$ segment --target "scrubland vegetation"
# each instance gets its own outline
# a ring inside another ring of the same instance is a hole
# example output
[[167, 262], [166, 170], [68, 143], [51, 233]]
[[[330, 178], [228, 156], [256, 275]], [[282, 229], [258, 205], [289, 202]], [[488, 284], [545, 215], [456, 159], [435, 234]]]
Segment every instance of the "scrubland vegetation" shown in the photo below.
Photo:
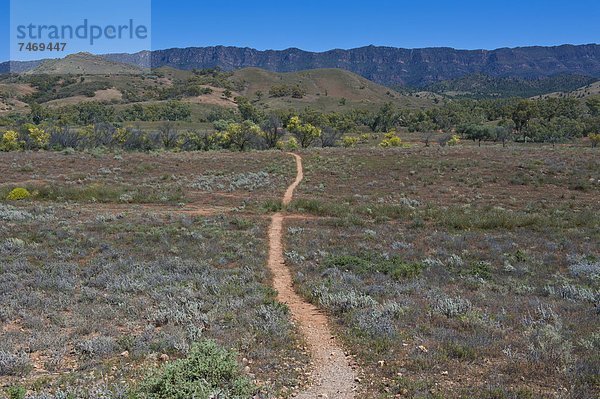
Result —
[[[268, 217], [274, 212], [285, 211], [285, 255], [299, 293], [330, 315], [334, 331], [359, 368], [361, 398], [519, 398], [586, 399], [600, 396], [600, 246], [600, 163], [600, 102], [598, 97], [476, 100], [412, 95], [408, 107], [402, 94], [344, 75], [353, 86], [342, 93], [369, 93], [368, 101], [325, 90], [318, 74], [335, 75], [331, 70], [273, 77], [255, 69], [236, 74], [212, 69], [190, 72], [163, 70], [149, 76], [107, 79], [78, 76], [9, 76], [2, 79], [3, 96], [28, 105], [0, 115], [0, 333], [0, 397], [40, 399], [77, 398], [255, 398], [291, 397], [306, 384], [312, 363], [286, 305], [278, 302], [266, 266]], [[291, 205], [282, 206], [281, 195], [296, 176], [295, 165], [283, 151], [296, 151], [304, 158], [305, 176]], [[121, 93], [110, 101], [100, 101], [97, 94], [110, 89]]]
[[[591, 147], [597, 147], [599, 139], [600, 118], [596, 99], [588, 100], [585, 105], [574, 99], [523, 100], [516, 102], [454, 102], [444, 107], [416, 112], [395, 109], [390, 102], [375, 112], [355, 110], [344, 113], [324, 113], [308, 108], [297, 114], [291, 110], [266, 113], [244, 97], [237, 97], [237, 112], [229, 112], [226, 119], [216, 119], [224, 115], [215, 114], [210, 118], [211, 130], [182, 130], [175, 121], [186, 120], [190, 114], [189, 106], [175, 101], [149, 106], [145, 110], [141, 105], [122, 112], [133, 112], [130, 116], [136, 121], [161, 120], [155, 131], [114, 122], [115, 114], [113, 109], [97, 103], [82, 103], [73, 107], [68, 115], [52, 115], [52, 111], [36, 106], [29, 117], [33, 122], [22, 119], [9, 122], [17, 126], [2, 133], [0, 148], [5, 151], [16, 151], [26, 149], [91, 149], [98, 148], [148, 151], [161, 149], [190, 151], [228, 149], [244, 151], [250, 149], [329, 147], [339, 146], [352, 147], [369, 140], [369, 133], [391, 133], [379, 142], [384, 147], [400, 146], [394, 137], [397, 131], [419, 132], [421, 141], [426, 147], [436, 143], [442, 146], [456, 144], [459, 139], [472, 140], [481, 146], [482, 142], [511, 143], [541, 142], [553, 144], [570, 143], [585, 138]], [[292, 142], [283, 138], [287, 135], [292, 136]], [[148, 111], [156, 116], [145, 117]], [[72, 125], [65, 121], [63, 117], [71, 120]]]
[[[209, 397], [220, 391], [223, 397], [248, 397], [249, 393], [265, 395], [299, 383], [304, 377], [299, 370], [307, 361], [285, 307], [276, 302], [264, 265], [266, 246], [266, 221], [261, 218], [263, 202], [271, 198], [271, 189], [282, 190], [293, 165], [285, 165], [284, 157], [277, 154], [249, 158], [224, 155], [217, 165], [212, 157], [125, 155], [123, 159], [107, 156], [64, 155], [40, 152], [33, 156], [3, 155], [1, 163], [6, 172], [3, 192], [30, 176], [38, 180], [26, 185], [31, 197], [0, 202], [0, 249], [2, 254], [0, 289], [0, 379], [2, 386], [26, 386], [32, 398], [61, 397], [124, 397]], [[153, 196], [147, 186], [161, 187]]]
[[[419, 99], [419, 105], [406, 103], [418, 97], [391, 91], [359, 77], [333, 70], [311, 71], [274, 77], [265, 71], [251, 69], [236, 73], [211, 69], [188, 72], [160, 68], [149, 75], [123, 77], [39, 75], [3, 76], [0, 95], [26, 105], [24, 110], [2, 113], [0, 117], [1, 150], [44, 149], [56, 150], [102, 148], [147, 151], [162, 149], [195, 151], [199, 150], [232, 149], [237, 150], [306, 147], [356, 146], [365, 134], [397, 132], [418, 132], [424, 145], [438, 144], [446, 145], [453, 135], [476, 142], [519, 143], [532, 142], [558, 144], [584, 140], [586, 145], [597, 146], [600, 129], [600, 98], [596, 95], [579, 97], [551, 96], [534, 98], [462, 99], [430, 94], [430, 98]], [[329, 98], [336, 106], [320, 105], [320, 98]], [[282, 138], [288, 134], [295, 137], [293, 144]], [[323, 85], [327, 83], [337, 90], [331, 93]], [[360, 98], [368, 98], [369, 102], [360, 102]], [[102, 100], [108, 93], [114, 97]]]
[[[510, 148], [463, 146], [441, 148], [320, 149], [303, 152], [306, 177], [288, 211], [297, 215], [285, 223], [285, 254], [300, 293], [330, 315], [345, 347], [361, 368], [361, 397], [593, 398], [598, 394], [599, 351], [598, 322], [600, 259], [598, 197], [600, 182], [595, 148]], [[286, 396], [304, 383], [309, 361], [286, 307], [276, 301], [265, 266], [267, 214], [281, 208], [280, 195], [295, 175], [291, 160], [279, 152], [227, 153], [100, 154], [37, 152], [0, 153], [5, 179], [0, 189], [3, 200], [19, 186], [31, 194], [0, 202], [1, 281], [0, 380], [8, 397], [52, 398], [71, 397], [212, 397]]]
[[[575, 151], [512, 150], [507, 154], [501, 149], [448, 149], [441, 153], [434, 151], [396, 150], [392, 153], [377, 151], [321, 151], [305, 156], [306, 179], [292, 207], [307, 216], [288, 223], [286, 257], [296, 274], [298, 287], [305, 297], [326, 310], [334, 319], [348, 349], [364, 368], [368, 397], [596, 398], [599, 389], [598, 325], [600, 254], [598, 199], [598, 162], [593, 150]], [[584, 189], [574, 181], [594, 183]]]

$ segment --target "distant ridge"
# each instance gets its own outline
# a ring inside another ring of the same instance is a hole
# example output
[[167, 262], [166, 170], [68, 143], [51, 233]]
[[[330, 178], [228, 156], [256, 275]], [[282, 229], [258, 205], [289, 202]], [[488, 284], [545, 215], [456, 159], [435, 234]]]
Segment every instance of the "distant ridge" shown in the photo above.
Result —
[[480, 74], [474, 74], [451, 80], [433, 83], [425, 88], [429, 91], [446, 95], [452, 97], [485, 98], [530, 97], [555, 92], [570, 92], [593, 83], [597, 81], [597, 78], [572, 74], [559, 74], [547, 77], [542, 77], [534, 79], [526, 79], [515, 77], [492, 77]]
[[35, 68], [41, 64], [45, 60], [36, 60], [34, 61], [12, 61], [0, 63], [0, 73], [22, 73], [27, 72]]
[[[336, 68], [348, 70], [375, 82], [392, 87], [421, 87], [437, 82], [455, 79], [474, 74], [479, 74], [495, 77], [509, 77], [535, 79], [557, 75], [576, 75], [600, 78], [600, 45], [596, 44], [581, 45], [565, 45], [550, 47], [537, 46], [488, 50], [461, 50], [443, 48], [404, 49], [400, 48], [371, 46], [347, 50], [338, 49], [317, 53], [294, 49], [261, 51], [249, 48], [229, 47], [222, 46], [208, 47], [177, 48], [130, 54], [110, 54], [102, 56], [111, 61], [136, 65], [150, 65], [154, 68], [165, 66], [186, 70], [217, 67], [227, 70], [234, 70], [249, 67], [256, 67], [275, 72], [288, 72], [324, 68]], [[0, 64], [0, 72], [8, 72], [8, 63]]]
[[92, 75], [99, 74], [122, 75], [126, 75], [142, 73], [142, 69], [130, 64], [110, 60], [104, 57], [95, 55], [88, 53], [76, 53], [68, 56], [62, 59], [56, 59], [46, 60], [42, 62], [34, 68], [26, 73], [31, 74], [58, 74], [65, 75], [69, 74], [76, 75]]

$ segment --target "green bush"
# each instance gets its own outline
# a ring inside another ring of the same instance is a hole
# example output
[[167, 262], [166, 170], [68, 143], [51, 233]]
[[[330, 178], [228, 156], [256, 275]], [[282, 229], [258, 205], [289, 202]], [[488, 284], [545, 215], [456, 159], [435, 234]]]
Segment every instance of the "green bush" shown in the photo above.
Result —
[[390, 266], [389, 275], [393, 278], [397, 280], [408, 279], [418, 277], [421, 273], [425, 266], [421, 263], [407, 263], [400, 261], [396, 258], [392, 258]]
[[323, 265], [326, 268], [337, 268], [341, 270], [348, 270], [359, 275], [369, 275], [376, 271], [385, 274], [398, 281], [418, 277], [426, 266], [421, 263], [410, 263], [403, 261], [400, 257], [394, 256], [389, 258], [385, 258], [374, 254], [365, 253], [358, 256], [349, 255], [331, 256], [324, 260]]
[[262, 209], [266, 211], [267, 212], [278, 212], [282, 210], [283, 206], [282, 201], [278, 199], [269, 199], [262, 203]]
[[43, 201], [65, 201], [88, 202], [111, 203], [171, 203], [180, 202], [184, 199], [184, 194], [182, 190], [178, 188], [170, 191], [162, 191], [158, 188], [142, 187], [134, 190], [130, 187], [121, 185], [95, 184], [80, 186], [42, 185], [28, 186], [29, 191], [35, 193], [36, 200]]
[[21, 399], [25, 398], [26, 394], [26, 390], [24, 387], [20, 386], [11, 386], [6, 390], [7, 398], [10, 399]]
[[257, 390], [247, 377], [243, 375], [237, 362], [235, 354], [220, 347], [214, 341], [206, 340], [195, 344], [186, 358], [172, 362], [161, 369], [154, 375], [147, 378], [140, 386], [140, 398], [173, 399], [206, 399], [218, 397], [227, 398], [250, 398]]
[[304, 212], [320, 216], [325, 216], [340, 217], [348, 215], [350, 212], [347, 206], [343, 204], [324, 202], [317, 199], [298, 199], [293, 202], [290, 207], [291, 208], [300, 212]]
[[472, 263], [470, 271], [471, 275], [484, 279], [490, 279], [492, 276], [489, 263], [485, 262], [477, 262], [473, 264]]
[[468, 361], [473, 361], [477, 359], [477, 353], [475, 349], [469, 346], [462, 344], [458, 342], [448, 342], [443, 344], [443, 351], [449, 358], [454, 359], [458, 359]]

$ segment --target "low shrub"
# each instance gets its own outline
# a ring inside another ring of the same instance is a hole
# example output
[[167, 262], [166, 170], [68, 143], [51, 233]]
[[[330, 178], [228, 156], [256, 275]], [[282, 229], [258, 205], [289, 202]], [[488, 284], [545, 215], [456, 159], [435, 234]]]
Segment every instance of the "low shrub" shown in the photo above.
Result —
[[264, 211], [269, 212], [277, 212], [281, 211], [283, 207], [283, 202], [279, 199], [267, 199], [262, 203], [261, 207]]
[[443, 344], [443, 351], [449, 358], [469, 361], [473, 361], [477, 358], [477, 354], [476, 350], [472, 347], [462, 344], [459, 342], [450, 341]]
[[242, 190], [251, 191], [264, 187], [266, 187], [272, 184], [269, 174], [263, 171], [255, 173], [251, 172], [247, 173], [241, 173], [234, 176], [231, 179], [229, 190], [230, 191]]
[[572, 346], [571, 342], [564, 337], [560, 328], [551, 324], [540, 323], [534, 326], [529, 333], [529, 357], [530, 361], [537, 364], [541, 363], [547, 365], [551, 365], [560, 370], [566, 367], [573, 362]]
[[7, 396], [8, 399], [24, 399], [26, 395], [26, 389], [22, 386], [11, 386], [6, 390]]
[[353, 316], [353, 323], [356, 327], [361, 335], [366, 335], [375, 339], [390, 339], [395, 337], [397, 333], [397, 330], [391, 317], [385, 314], [379, 309], [375, 307], [367, 307], [369, 308], [359, 309]]
[[391, 132], [386, 134], [384, 138], [380, 144], [381, 147], [385, 148], [396, 147], [400, 147], [405, 146], [400, 137], [397, 136], [395, 132]]
[[272, 176], [268, 173], [264, 171], [260, 171], [255, 173], [253, 172], [234, 174], [236, 175], [207, 175], [199, 176], [191, 186], [192, 188], [207, 192], [212, 192], [216, 190], [221, 191], [227, 191], [232, 192], [240, 190], [247, 191], [253, 191], [273, 185]]
[[450, 208], [446, 209], [430, 209], [425, 212], [429, 217], [443, 226], [459, 230], [467, 230], [474, 229], [489, 230], [504, 229], [511, 230], [516, 228], [534, 226], [536, 225], [541, 226], [546, 221], [536, 214], [530, 214], [497, 209], [475, 209]]
[[369, 275], [375, 272], [379, 272], [389, 276], [396, 280], [408, 279], [418, 277], [425, 268], [425, 264], [417, 262], [406, 262], [398, 256], [387, 258], [369, 254], [362, 254], [358, 256], [346, 255], [329, 257], [324, 260], [323, 265], [328, 268], [334, 267], [343, 270], [348, 270], [359, 275]]
[[218, 346], [214, 341], [206, 340], [193, 345], [187, 357], [168, 364], [142, 382], [139, 392], [141, 398], [180, 399], [194, 398], [198, 399], [221, 398], [249, 398], [255, 393], [256, 389], [247, 377], [243, 375], [237, 362], [235, 354]]
[[460, 137], [457, 135], [452, 135], [449, 140], [447, 144], [449, 146], [457, 146], [459, 143], [460, 145]]
[[591, 257], [588, 258], [583, 257], [574, 259], [569, 267], [569, 270], [572, 275], [576, 277], [581, 277], [588, 278], [596, 280], [600, 280], [600, 260], [597, 260]]
[[594, 303], [600, 303], [600, 291], [596, 291], [592, 289], [585, 287], [565, 283], [561, 285], [553, 286], [549, 285], [544, 288], [544, 291], [548, 294], [555, 297], [566, 299], [574, 301], [578, 301]]
[[115, 340], [110, 337], [101, 336], [93, 338], [82, 341], [76, 345], [76, 351], [84, 357], [89, 358], [101, 358], [112, 355], [117, 349], [117, 345]]
[[305, 212], [316, 215], [321, 216], [325, 216], [340, 217], [348, 214], [348, 207], [341, 204], [333, 204], [325, 202], [315, 199], [299, 199], [294, 201], [291, 205], [293, 209], [301, 212]]
[[87, 202], [114, 203], [166, 203], [181, 202], [184, 196], [183, 190], [179, 188], [168, 192], [164, 192], [157, 188], [139, 188], [132, 192], [128, 186], [101, 184], [90, 184], [83, 186], [72, 186], [42, 185], [29, 187], [30, 191], [35, 189], [35, 199], [42, 201], [64, 201]]
[[14, 189], [7, 195], [6, 199], [9, 201], [17, 201], [27, 199], [31, 197], [32, 195], [27, 189], [19, 187]]
[[490, 279], [492, 276], [491, 270], [491, 266], [489, 262], [481, 261], [472, 264], [469, 273], [475, 277], [476, 277], [484, 279]]
[[17, 208], [9, 205], [4, 205], [0, 204], [0, 221], [23, 221], [32, 219], [34, 217], [31, 213]]
[[354, 309], [365, 308], [369, 308], [377, 305], [377, 302], [371, 296], [356, 292], [357, 291], [335, 292], [331, 292], [326, 286], [321, 286], [314, 289], [311, 294], [313, 298], [317, 299], [320, 305], [330, 310], [335, 313], [343, 313]]
[[430, 299], [432, 308], [435, 312], [443, 315], [449, 318], [452, 318], [463, 315], [470, 311], [472, 308], [472, 304], [468, 299], [464, 299], [460, 297], [452, 297], [442, 294], [434, 297]]
[[359, 142], [359, 137], [345, 136], [342, 138], [342, 145], [346, 148], [352, 148], [356, 146]]
[[23, 148], [23, 142], [19, 140], [19, 133], [10, 130], [3, 133], [0, 138], [0, 151], [14, 151], [19, 150]]
[[22, 376], [27, 374], [31, 369], [31, 364], [29, 359], [27, 355], [23, 353], [17, 355], [0, 351], [0, 376]]
[[396, 280], [408, 279], [409, 278], [414, 278], [420, 275], [425, 266], [421, 263], [417, 263], [415, 262], [411, 263], [399, 262], [395, 262], [392, 267], [388, 274]]

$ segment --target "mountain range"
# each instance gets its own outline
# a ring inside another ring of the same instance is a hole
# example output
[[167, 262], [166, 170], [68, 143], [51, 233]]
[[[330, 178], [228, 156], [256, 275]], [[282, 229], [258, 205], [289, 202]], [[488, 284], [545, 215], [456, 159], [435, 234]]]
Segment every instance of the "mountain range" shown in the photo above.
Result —
[[[283, 50], [269, 50], [263, 51], [247, 48], [218, 46], [210, 47], [177, 48], [126, 54], [108, 54], [102, 56], [110, 61], [141, 66], [150, 65], [154, 68], [166, 66], [186, 70], [218, 67], [224, 70], [235, 70], [248, 67], [256, 67], [275, 72], [289, 72], [325, 68], [337, 68], [351, 71], [372, 81], [391, 87], [425, 87], [431, 84], [460, 78], [476, 74], [502, 78], [537, 79], [559, 75], [573, 75], [600, 78], [600, 45], [596, 44], [581, 45], [566, 45], [551, 47], [532, 47], [504, 48], [493, 50], [458, 50], [450, 48], [435, 48], [409, 49], [371, 46], [346, 50], [337, 49], [324, 52], [309, 52], [294, 48]], [[37, 67], [39, 62], [12, 62], [12, 71], [23, 72]], [[10, 71], [9, 63], [2, 63], [0, 67], [0, 73]]]

